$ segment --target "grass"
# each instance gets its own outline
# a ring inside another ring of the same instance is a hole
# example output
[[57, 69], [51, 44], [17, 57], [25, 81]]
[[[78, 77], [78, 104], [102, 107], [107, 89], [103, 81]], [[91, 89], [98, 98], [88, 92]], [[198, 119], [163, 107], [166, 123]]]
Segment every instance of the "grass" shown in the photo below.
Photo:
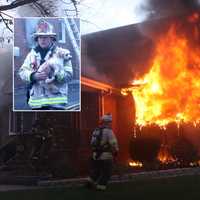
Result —
[[147, 180], [132, 182], [111, 184], [106, 191], [103, 192], [91, 190], [81, 187], [68, 188], [62, 187], [32, 190], [20, 191], [0, 192], [0, 200], [152, 200], [187, 200], [196, 200], [200, 199], [200, 176], [182, 176], [184, 177], [168, 178], [156, 180]]

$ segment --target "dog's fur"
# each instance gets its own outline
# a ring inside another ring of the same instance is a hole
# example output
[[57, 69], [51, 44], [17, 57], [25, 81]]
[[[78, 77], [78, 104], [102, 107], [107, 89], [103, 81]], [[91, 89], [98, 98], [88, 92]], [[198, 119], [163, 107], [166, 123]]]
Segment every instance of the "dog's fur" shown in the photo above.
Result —
[[41, 72], [46, 70], [47, 67], [51, 69], [50, 70], [49, 76], [44, 82], [47, 87], [54, 93], [57, 93], [58, 91], [57, 87], [52, 83], [55, 81], [55, 77], [58, 72], [60, 71], [63, 66], [64, 65], [63, 60], [67, 60], [71, 59], [71, 56], [69, 50], [60, 48], [57, 48], [53, 55], [47, 61], [41, 65], [37, 71], [37, 72]]

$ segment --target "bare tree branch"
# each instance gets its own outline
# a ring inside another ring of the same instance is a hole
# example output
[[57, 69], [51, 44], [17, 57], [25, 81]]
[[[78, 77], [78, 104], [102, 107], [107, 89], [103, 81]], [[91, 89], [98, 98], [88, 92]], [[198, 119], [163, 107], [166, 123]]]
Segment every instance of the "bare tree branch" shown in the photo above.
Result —
[[13, 9], [18, 7], [21, 6], [28, 4], [37, 2], [39, 0], [16, 0], [11, 3], [7, 5], [0, 6], [0, 11], [3, 11]]
[[93, 25], [100, 30], [102, 30], [102, 27], [101, 27], [94, 23], [86, 19], [81, 19], [81, 21], [89, 24]]
[[78, 2], [75, 0], [71, 0], [72, 4], [73, 3], [75, 9], [76, 15], [77, 18], [78, 16], [78, 11], [77, 6]]
[[12, 19], [13, 17], [10, 15], [6, 13], [1, 11], [0, 13]]
[[9, 22], [4, 19], [1, 13], [0, 12], [0, 17], [4, 23], [6, 27], [9, 31], [13, 32], [11, 28], [10, 28], [8, 24]]
[[47, 10], [46, 9], [43, 5], [37, 2], [34, 3], [34, 4], [40, 12], [42, 16], [50, 16], [50, 12]]
[[71, 2], [67, 3], [65, 0], [61, 0], [64, 4], [71, 5], [73, 3]]

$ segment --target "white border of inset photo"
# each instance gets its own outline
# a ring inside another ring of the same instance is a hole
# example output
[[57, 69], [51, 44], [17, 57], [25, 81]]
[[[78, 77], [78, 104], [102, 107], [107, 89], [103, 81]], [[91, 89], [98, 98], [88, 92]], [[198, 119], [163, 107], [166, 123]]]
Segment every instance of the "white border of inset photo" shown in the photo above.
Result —
[[[13, 111], [34, 112], [34, 111], [39, 112], [60, 112], [72, 111], [77, 112], [81, 111], [81, 45], [80, 22], [80, 18], [50, 17], [21, 17], [19, 18], [14, 18], [13, 67]], [[46, 44], [43, 38], [48, 38], [50, 43]]]

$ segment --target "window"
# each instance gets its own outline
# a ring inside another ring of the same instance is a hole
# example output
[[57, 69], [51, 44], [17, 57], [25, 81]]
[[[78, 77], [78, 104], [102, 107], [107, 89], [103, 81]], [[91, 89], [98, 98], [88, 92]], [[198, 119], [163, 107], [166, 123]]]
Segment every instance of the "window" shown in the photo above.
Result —
[[63, 20], [60, 20], [58, 31], [58, 42], [61, 43], [66, 43], [66, 33], [65, 24]]
[[34, 123], [38, 116], [37, 117], [37, 113], [32, 113], [12, 112], [10, 109], [9, 114], [9, 135], [14, 135], [25, 134], [30, 133], [31, 128], [33, 123]]

